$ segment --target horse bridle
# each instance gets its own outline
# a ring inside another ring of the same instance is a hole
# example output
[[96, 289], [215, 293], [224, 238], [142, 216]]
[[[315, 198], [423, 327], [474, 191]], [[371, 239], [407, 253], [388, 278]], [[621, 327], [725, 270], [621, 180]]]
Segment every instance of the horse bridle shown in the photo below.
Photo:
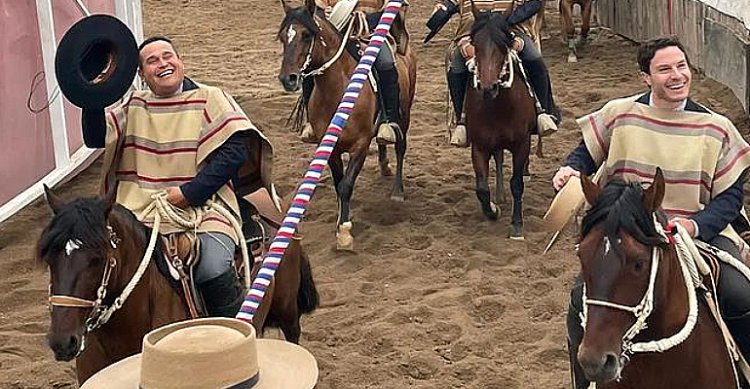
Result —
[[[300, 69], [300, 75], [303, 79], [308, 77], [321, 75], [341, 57], [345, 49], [354, 24], [353, 21], [349, 21], [347, 29], [342, 38], [342, 42], [333, 57], [317, 68], [308, 71], [307, 69], [312, 61], [312, 56], [315, 45], [315, 39], [313, 39], [310, 45], [305, 61]], [[318, 27], [321, 32], [322, 30], [320, 24], [313, 14], [312, 19]], [[318, 35], [321, 41], [321, 45], [327, 46], [321, 35]]]
[[[691, 333], [697, 321], [697, 301], [696, 292], [693, 286], [693, 275], [696, 271], [694, 262], [681, 257], [682, 251], [679, 246], [685, 233], [682, 227], [678, 223], [674, 226], [677, 232], [672, 237], [668, 237], [664, 228], [658, 221], [654, 213], [654, 222], [657, 233], [662, 237], [663, 241], [677, 246], [678, 259], [687, 290], [689, 310], [687, 319], [682, 329], [670, 337], [652, 341], [634, 343], [633, 339], [643, 330], [648, 327], [646, 322], [654, 308], [654, 291], [657, 272], [663, 250], [655, 245], [652, 250], [651, 269], [649, 279], [649, 285], [639, 303], [635, 306], [630, 306], [619, 304], [604, 300], [586, 298], [585, 282], [583, 288], [583, 299], [584, 311], [581, 318], [581, 326], [585, 329], [587, 317], [587, 310], [590, 305], [600, 306], [632, 313], [636, 319], [635, 323], [624, 333], [622, 340], [622, 351], [620, 357], [621, 364], [615, 381], [620, 381], [622, 368], [629, 362], [631, 356], [638, 352], [663, 352], [683, 342]], [[608, 244], [607, 237], [604, 244]]]
[[[97, 290], [97, 296], [95, 300], [90, 300], [78, 297], [67, 295], [60, 295], [52, 294], [52, 286], [50, 282], [48, 296], [50, 312], [55, 307], [77, 308], [90, 309], [90, 312], [84, 324], [84, 331], [81, 338], [81, 344], [77, 356], [83, 352], [85, 345], [84, 339], [86, 334], [104, 325], [109, 319], [114, 311], [121, 308], [123, 302], [120, 298], [116, 299], [111, 308], [102, 304], [107, 295], [107, 289], [113, 270], [117, 264], [117, 260], [114, 254], [118, 246], [121, 241], [111, 226], [108, 225], [109, 241], [111, 248], [108, 252], [108, 258], [102, 275], [100, 284]], [[70, 250], [65, 253], [70, 255]]]
[[[513, 63], [518, 58], [518, 62], [522, 69], [522, 65], [520, 59], [514, 50], [508, 48], [508, 53], [505, 57], [505, 60], [499, 74], [497, 82], [498, 87], [502, 89], [507, 89], [511, 88], [514, 80], [515, 74]], [[473, 84], [474, 88], [479, 88], [480, 84], [479, 75], [479, 71], [480, 70], [476, 69], [473, 76]], [[507, 74], [508, 76], [507, 80], [503, 81], [503, 77]]]

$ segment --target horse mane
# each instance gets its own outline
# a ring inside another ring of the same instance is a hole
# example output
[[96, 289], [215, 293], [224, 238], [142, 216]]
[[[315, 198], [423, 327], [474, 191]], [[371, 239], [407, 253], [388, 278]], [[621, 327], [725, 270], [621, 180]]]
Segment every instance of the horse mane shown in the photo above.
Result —
[[614, 180], [607, 183], [591, 208], [585, 215], [582, 222], [582, 237], [587, 235], [597, 224], [604, 223], [604, 230], [607, 237], [614, 240], [619, 230], [624, 230], [639, 242], [648, 246], [660, 246], [664, 244], [661, 236], [656, 230], [653, 217], [646, 209], [643, 204], [644, 189], [639, 182], [627, 182], [620, 180]]
[[[313, 17], [305, 6], [301, 6], [292, 9], [288, 12], [286, 14], [280, 26], [277, 36], [281, 40], [281, 34], [283, 30], [296, 20], [309, 30], [316, 36], [320, 33], [320, 28], [316, 22], [315, 22]], [[316, 10], [317, 13], [320, 10]]]
[[[48, 257], [57, 257], [65, 248], [66, 243], [70, 240], [77, 240], [81, 242], [81, 248], [94, 250], [102, 252], [108, 249], [110, 241], [105, 200], [97, 197], [90, 197], [76, 199], [65, 205], [54, 216], [50, 223], [43, 231], [38, 244], [38, 260], [42, 261]], [[140, 231], [147, 232], [148, 228], [137, 220], [131, 212], [119, 204], [115, 204], [110, 213], [114, 216], [118, 216], [126, 221], [132, 233]]]
[[473, 23], [470, 34], [473, 40], [475, 35], [481, 30], [485, 28], [489, 29], [490, 37], [493, 43], [494, 43], [501, 47], [511, 47], [510, 27], [508, 24], [506, 15], [499, 12], [480, 12]]

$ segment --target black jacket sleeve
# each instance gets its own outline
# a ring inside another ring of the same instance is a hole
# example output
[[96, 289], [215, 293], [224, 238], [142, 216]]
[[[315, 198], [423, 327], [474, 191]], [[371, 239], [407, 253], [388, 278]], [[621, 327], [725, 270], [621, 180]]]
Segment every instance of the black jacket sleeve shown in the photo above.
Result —
[[572, 167], [574, 169], [588, 176], [594, 173], [597, 169], [596, 164], [586, 146], [583, 139], [579, 144], [567, 157], [563, 165]]
[[711, 240], [724, 230], [728, 224], [735, 220], [740, 213], [743, 203], [743, 196], [744, 174], [730, 187], [718, 195], [708, 203], [706, 207], [692, 216], [691, 219], [695, 221], [698, 226], [698, 238], [706, 243]]
[[515, 8], [507, 20], [508, 24], [511, 26], [521, 23], [529, 19], [535, 15], [544, 5], [542, 0], [531, 0]]
[[236, 133], [231, 136], [218, 148], [209, 156], [205, 166], [200, 171], [191, 181], [180, 186], [182, 192], [188, 202], [192, 206], [201, 206], [225, 184], [231, 179], [236, 176], [239, 170], [248, 159], [248, 149], [245, 143], [245, 134], [241, 133]]

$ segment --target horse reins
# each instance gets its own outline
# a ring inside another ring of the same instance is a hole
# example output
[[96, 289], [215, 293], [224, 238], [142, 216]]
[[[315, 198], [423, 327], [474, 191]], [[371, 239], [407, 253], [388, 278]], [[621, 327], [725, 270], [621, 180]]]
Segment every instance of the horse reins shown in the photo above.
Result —
[[[342, 41], [334, 56], [318, 68], [308, 71], [307, 68], [312, 61], [312, 56], [315, 45], [315, 39], [311, 43], [305, 61], [300, 69], [300, 74], [302, 78], [313, 77], [321, 75], [341, 57], [348, 43], [348, 37], [350, 36], [354, 23], [354, 18], [348, 22], [347, 30], [342, 37]], [[313, 15], [313, 20], [321, 31], [323, 30], [317, 19]], [[326, 44], [321, 35], [319, 36], [322, 45], [326, 47]]]

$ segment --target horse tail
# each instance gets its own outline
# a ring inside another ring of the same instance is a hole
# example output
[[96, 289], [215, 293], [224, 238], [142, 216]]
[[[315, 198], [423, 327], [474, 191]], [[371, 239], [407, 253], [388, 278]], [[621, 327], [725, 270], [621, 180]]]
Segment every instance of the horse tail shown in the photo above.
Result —
[[300, 260], [300, 285], [297, 297], [297, 303], [300, 314], [310, 313], [316, 309], [319, 305], [319, 295], [314, 282], [309, 259], [305, 253], [301, 251]]

